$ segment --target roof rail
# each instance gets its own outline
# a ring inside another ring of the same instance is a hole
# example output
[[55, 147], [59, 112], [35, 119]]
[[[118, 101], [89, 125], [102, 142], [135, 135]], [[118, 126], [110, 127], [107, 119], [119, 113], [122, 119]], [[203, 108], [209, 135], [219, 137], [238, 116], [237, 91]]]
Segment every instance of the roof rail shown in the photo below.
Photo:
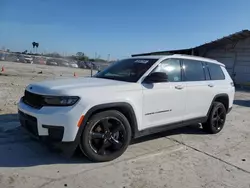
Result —
[[172, 54], [174, 55], [188, 57], [197, 57], [205, 60], [206, 59], [212, 61], [214, 61], [219, 62], [217, 60], [205, 57], [193, 55], [181, 54]]

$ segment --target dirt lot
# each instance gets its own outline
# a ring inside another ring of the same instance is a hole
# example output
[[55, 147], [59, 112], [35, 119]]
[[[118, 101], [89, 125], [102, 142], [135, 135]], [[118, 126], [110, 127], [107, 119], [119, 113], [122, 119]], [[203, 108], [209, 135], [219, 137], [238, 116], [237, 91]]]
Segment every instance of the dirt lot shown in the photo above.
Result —
[[135, 188], [151, 188], [164, 187], [175, 188], [179, 187], [192, 188], [199, 188], [203, 187], [208, 188], [218, 187], [243, 188], [250, 188], [250, 92], [240, 91], [236, 93], [234, 108], [228, 117], [224, 130], [220, 134], [214, 135], [207, 135], [196, 125], [152, 136], [147, 137], [137, 140], [131, 145], [123, 156], [114, 161], [106, 163], [92, 163], [80, 155], [77, 155], [70, 159], [65, 158], [57, 153], [49, 151], [46, 147], [37, 142], [33, 141], [29, 137], [19, 126], [16, 106], [18, 99], [22, 96], [25, 86], [30, 83], [46, 79], [52, 79], [66, 77], [73, 77], [74, 72], [79, 76], [90, 75], [90, 72], [78, 69], [32, 65], [28, 65], [8, 62], [0, 62], [0, 66], [5, 65], [5, 72], [0, 75], [0, 188], [6, 188], [10, 187], [27, 188], [33, 187], [46, 188], [53, 187], [57, 188], [66, 187], [83, 187], [90, 188], [105, 187], [126, 188], [130, 187]]

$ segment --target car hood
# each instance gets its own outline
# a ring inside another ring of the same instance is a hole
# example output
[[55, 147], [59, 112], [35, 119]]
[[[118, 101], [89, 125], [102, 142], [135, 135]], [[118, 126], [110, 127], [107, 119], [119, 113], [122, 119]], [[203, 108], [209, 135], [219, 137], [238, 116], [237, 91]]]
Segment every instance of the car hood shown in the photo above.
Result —
[[45, 95], [56, 95], [67, 94], [82, 90], [88, 91], [92, 89], [95, 89], [93, 90], [109, 87], [113, 87], [117, 89], [122, 88], [120, 87], [125, 86], [130, 84], [132, 83], [113, 80], [105, 79], [90, 77], [85, 77], [81, 78], [61, 79], [46, 81], [31, 84], [25, 89], [27, 90], [34, 93]]

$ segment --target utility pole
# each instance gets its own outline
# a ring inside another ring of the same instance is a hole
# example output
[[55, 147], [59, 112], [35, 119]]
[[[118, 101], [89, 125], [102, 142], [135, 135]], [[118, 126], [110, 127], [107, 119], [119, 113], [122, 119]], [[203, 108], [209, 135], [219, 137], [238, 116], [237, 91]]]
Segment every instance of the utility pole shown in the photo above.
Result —
[[108, 54], [107, 61], [108, 63], [110, 60], [110, 54]]

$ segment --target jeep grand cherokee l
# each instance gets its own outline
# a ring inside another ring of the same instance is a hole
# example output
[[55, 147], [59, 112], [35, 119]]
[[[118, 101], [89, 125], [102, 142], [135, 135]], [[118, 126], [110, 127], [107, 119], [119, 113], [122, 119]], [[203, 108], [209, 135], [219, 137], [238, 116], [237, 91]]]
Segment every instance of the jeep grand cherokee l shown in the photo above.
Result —
[[79, 146], [82, 151], [91, 161], [108, 161], [119, 157], [127, 148], [131, 140], [141, 136], [196, 123], [201, 123], [204, 130], [210, 133], [218, 133], [223, 129], [227, 114], [232, 108], [235, 90], [233, 83], [224, 65], [214, 60], [199, 57], [182, 55], [169, 55], [167, 56], [148, 56], [136, 57], [120, 60], [92, 77], [62, 79], [31, 84], [26, 88], [24, 96], [20, 100], [18, 106], [21, 125], [38, 138], [48, 139], [50, 143], [64, 145], [69, 151], [73, 151]]

